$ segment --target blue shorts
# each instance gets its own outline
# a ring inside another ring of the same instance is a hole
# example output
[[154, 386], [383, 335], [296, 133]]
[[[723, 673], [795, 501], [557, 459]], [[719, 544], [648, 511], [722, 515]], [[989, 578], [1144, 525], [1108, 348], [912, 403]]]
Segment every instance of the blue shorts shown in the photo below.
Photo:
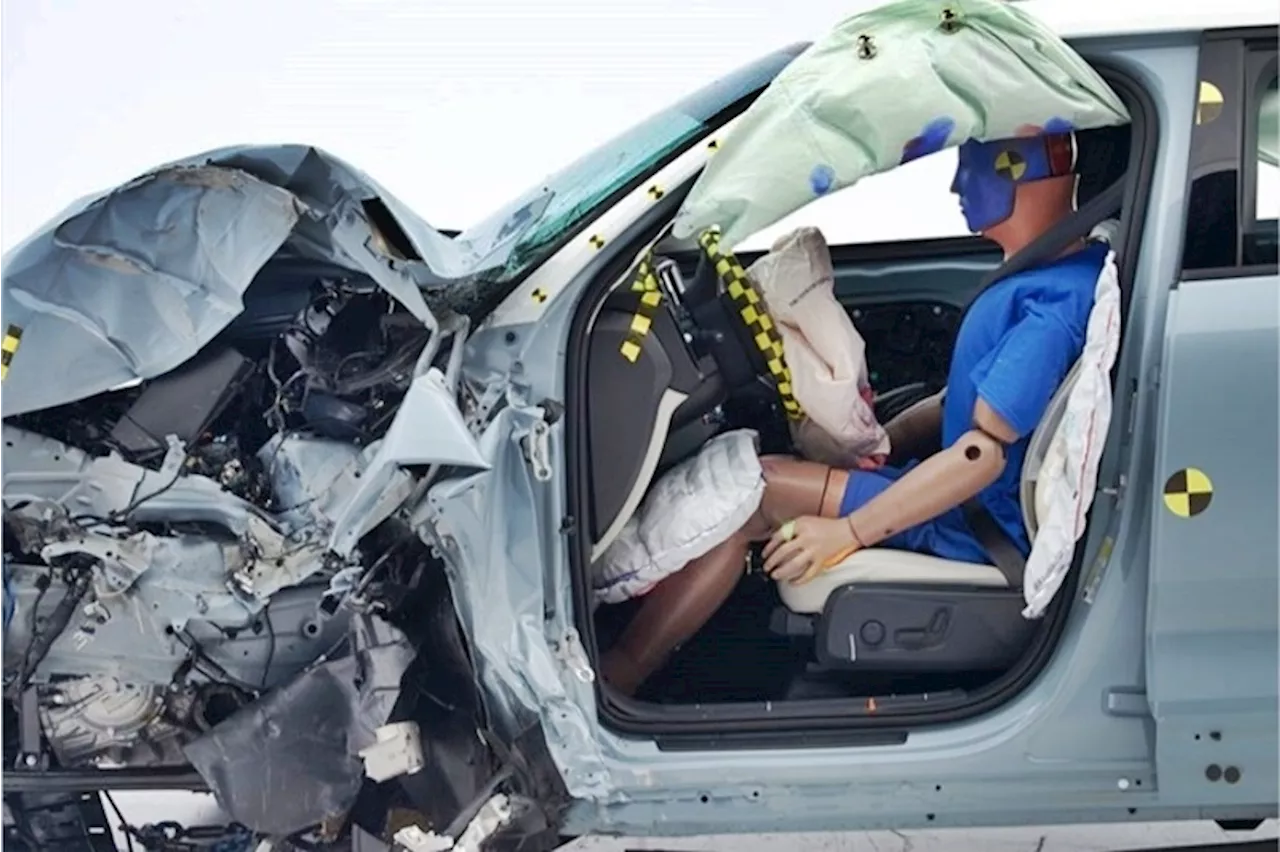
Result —
[[[902, 531], [880, 542], [876, 546], [919, 552], [952, 560], [987, 564], [990, 560], [970, 529], [960, 508], [956, 507], [931, 520]], [[912, 467], [914, 462], [903, 469], [887, 466], [874, 471], [851, 470], [840, 508], [840, 517], [847, 516], [880, 494]]]

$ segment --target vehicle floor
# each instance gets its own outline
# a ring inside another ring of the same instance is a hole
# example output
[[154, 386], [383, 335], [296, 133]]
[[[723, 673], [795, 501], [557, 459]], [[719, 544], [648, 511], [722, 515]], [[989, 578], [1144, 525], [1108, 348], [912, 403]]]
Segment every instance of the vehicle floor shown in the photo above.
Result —
[[[635, 697], [641, 701], [670, 705], [744, 702], [915, 694], [953, 689], [973, 689], [992, 679], [996, 673], [982, 672], [940, 675], [898, 675], [891, 673], [837, 672], [809, 673], [813, 642], [778, 636], [769, 630], [770, 613], [781, 604], [774, 582], [754, 571], [743, 578], [726, 602], [705, 626], [673, 654], [668, 664], [645, 683]], [[598, 609], [595, 618], [596, 637], [602, 651], [612, 645], [641, 603], [637, 600]]]
[[[749, 574], [740, 582], [726, 602], [699, 632], [674, 653], [667, 665], [646, 682], [636, 696], [637, 700], [668, 704], [743, 702], [781, 699], [795, 675], [804, 670], [809, 651], [787, 638], [771, 634], [768, 623], [771, 611], [779, 602], [771, 581], [761, 575]], [[602, 650], [609, 647], [622, 632], [643, 598], [600, 608], [596, 614], [597, 639]]]

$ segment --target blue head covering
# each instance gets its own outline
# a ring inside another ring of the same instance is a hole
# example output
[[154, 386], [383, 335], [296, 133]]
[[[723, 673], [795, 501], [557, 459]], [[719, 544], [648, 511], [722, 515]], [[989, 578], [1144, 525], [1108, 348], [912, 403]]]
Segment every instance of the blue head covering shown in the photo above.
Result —
[[1069, 133], [1050, 133], [1037, 136], [1020, 137], [983, 142], [968, 140], [959, 147], [958, 165], [951, 189], [959, 198], [963, 214], [971, 231], [982, 232], [1008, 219], [1014, 211], [1016, 189], [1019, 184], [1072, 174], [1075, 166], [1075, 148], [1073, 135]]

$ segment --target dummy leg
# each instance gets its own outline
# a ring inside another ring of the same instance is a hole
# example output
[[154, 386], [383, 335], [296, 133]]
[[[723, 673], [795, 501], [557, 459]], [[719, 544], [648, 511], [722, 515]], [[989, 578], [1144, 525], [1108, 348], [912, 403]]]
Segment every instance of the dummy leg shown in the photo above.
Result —
[[639, 611], [629, 624], [618, 643], [602, 657], [602, 675], [613, 687], [628, 695], [633, 694], [643, 681], [659, 669], [673, 650], [696, 633], [725, 601], [745, 571], [750, 539], [741, 531], [663, 580], [645, 595]]
[[777, 526], [798, 515], [815, 514], [831, 517], [837, 516], [849, 474], [820, 464], [783, 457], [762, 458], [766, 487], [759, 511], [739, 532], [656, 585], [643, 599], [641, 607], [615, 646], [601, 657], [601, 677], [615, 688], [629, 696], [662, 665], [674, 649], [694, 635], [726, 600], [744, 574], [750, 542], [767, 538]]
[[767, 538], [778, 526], [800, 515], [815, 515], [834, 518], [838, 516], [850, 473], [814, 462], [786, 457], [768, 456], [761, 459], [766, 485], [761, 505], [753, 524], [763, 520], [766, 529], [752, 528], [753, 538]]

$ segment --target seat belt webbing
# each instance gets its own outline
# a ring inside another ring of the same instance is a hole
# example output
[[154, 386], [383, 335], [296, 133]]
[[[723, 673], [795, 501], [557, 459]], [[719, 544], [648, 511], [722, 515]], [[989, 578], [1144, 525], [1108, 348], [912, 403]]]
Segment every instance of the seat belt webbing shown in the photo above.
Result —
[[998, 524], [976, 495], [962, 504], [962, 510], [967, 523], [993, 564], [1003, 574], [1010, 589], [1022, 589], [1026, 563], [1026, 559], [1007, 534]]

